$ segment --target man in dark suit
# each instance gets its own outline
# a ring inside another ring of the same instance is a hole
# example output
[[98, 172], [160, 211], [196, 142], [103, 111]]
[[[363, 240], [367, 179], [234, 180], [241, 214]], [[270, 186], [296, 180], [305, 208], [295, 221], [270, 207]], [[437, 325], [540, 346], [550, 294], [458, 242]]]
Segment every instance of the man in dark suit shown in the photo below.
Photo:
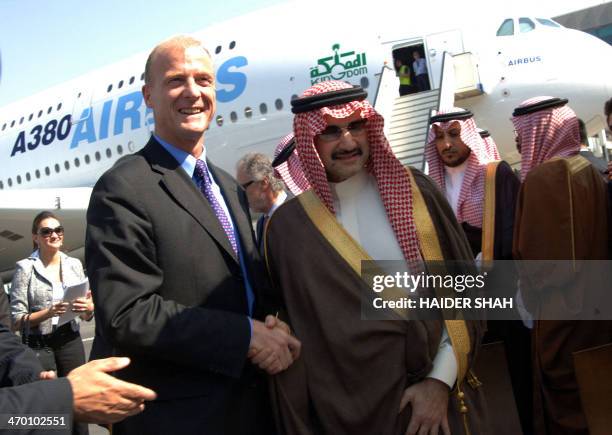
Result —
[[77, 421], [103, 424], [115, 422], [144, 410], [144, 401], [155, 399], [155, 393], [148, 389], [118, 380], [106, 373], [125, 367], [130, 361], [126, 358], [112, 358], [91, 362], [73, 370], [67, 377], [57, 378], [49, 372], [42, 372], [42, 367], [35, 354], [20, 342], [20, 339], [5, 326], [0, 325], [0, 408], [2, 412], [1, 428], [10, 429], [7, 425], [9, 415], [22, 416], [37, 414], [51, 414], [64, 417], [64, 422], [57, 420], [52, 426], [37, 430], [28, 430], [27, 434], [47, 433], [51, 428], [55, 434], [72, 434], [69, 419], [73, 418]]
[[271, 434], [265, 378], [255, 365], [272, 375], [286, 369], [299, 354], [299, 342], [289, 334], [285, 325], [268, 315], [265, 323], [255, 319], [273, 311], [262, 307], [262, 293], [267, 289], [265, 271], [255, 245], [245, 193], [230, 176], [206, 159], [204, 134], [215, 112], [215, 77], [211, 58], [207, 50], [195, 38], [179, 36], [159, 44], [151, 53], [146, 63], [143, 93], [147, 106], [153, 110], [155, 125], [153, 137], [141, 151], [122, 159], [101, 177], [94, 188], [87, 216], [86, 263], [96, 305], [97, 331], [94, 355], [124, 354], [132, 358], [132, 365], [118, 374], [120, 378], [140, 383], [155, 390], [159, 396], [144, 412], [115, 426], [113, 434], [137, 433]]
[[261, 254], [263, 254], [263, 246], [262, 242], [266, 222], [278, 207], [284, 203], [287, 198], [287, 194], [285, 193], [282, 180], [274, 177], [274, 171], [271, 160], [264, 154], [260, 153], [248, 153], [239, 160], [236, 167], [236, 179], [246, 192], [249, 204], [251, 210], [257, 213], [262, 213], [256, 224], [256, 243]]
[[580, 155], [588, 160], [602, 177], [606, 182], [608, 178], [608, 172], [607, 163], [605, 159], [595, 156], [588, 146], [588, 136], [585, 123], [582, 119], [579, 119], [580, 145]]

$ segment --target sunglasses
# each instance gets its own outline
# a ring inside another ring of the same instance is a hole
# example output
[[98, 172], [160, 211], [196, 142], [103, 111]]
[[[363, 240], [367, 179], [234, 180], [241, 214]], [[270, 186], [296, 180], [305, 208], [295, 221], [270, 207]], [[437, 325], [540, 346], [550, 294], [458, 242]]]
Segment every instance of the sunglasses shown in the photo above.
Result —
[[318, 136], [318, 138], [324, 141], [335, 141], [340, 139], [342, 135], [345, 130], [353, 136], [358, 135], [362, 133], [366, 130], [367, 119], [361, 119], [350, 123], [345, 127], [333, 126], [329, 126], [324, 129]]
[[252, 180], [250, 181], [249, 181], [243, 184], [241, 184], [241, 187], [246, 190], [249, 186], [257, 181], [258, 180]]
[[59, 226], [55, 228], [45, 227], [39, 229], [38, 234], [43, 237], [50, 237], [52, 233], [56, 233], [58, 236], [62, 236], [64, 233], [64, 228], [63, 226]]

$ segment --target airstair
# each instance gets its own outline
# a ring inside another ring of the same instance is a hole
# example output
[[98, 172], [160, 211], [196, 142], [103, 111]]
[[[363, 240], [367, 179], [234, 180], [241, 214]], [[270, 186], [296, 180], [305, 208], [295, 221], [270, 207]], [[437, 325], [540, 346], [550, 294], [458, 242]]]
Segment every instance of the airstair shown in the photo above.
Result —
[[[402, 96], [398, 96], [399, 83], [394, 70], [386, 66], [382, 70], [376, 95], [374, 101], [375, 108], [385, 119], [385, 134], [395, 154], [402, 163], [423, 170], [425, 169], [424, 151], [427, 137], [430, 117], [433, 109], [437, 111], [440, 107], [453, 107], [455, 98], [461, 98], [463, 93], [470, 96], [477, 93], [469, 86], [469, 92], [463, 90], [464, 86], [462, 82], [455, 82], [457, 73], [452, 55], [445, 52], [439, 89]], [[473, 68], [470, 64], [469, 71]]]

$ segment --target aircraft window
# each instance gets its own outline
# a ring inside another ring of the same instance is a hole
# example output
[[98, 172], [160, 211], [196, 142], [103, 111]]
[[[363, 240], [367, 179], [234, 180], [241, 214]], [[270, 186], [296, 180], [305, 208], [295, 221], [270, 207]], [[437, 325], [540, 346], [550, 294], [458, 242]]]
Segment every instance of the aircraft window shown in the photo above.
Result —
[[11, 127], [13, 127], [15, 125], [15, 121], [14, 119], [11, 123]]
[[219, 115], [216, 118], [216, 122], [219, 127], [221, 127], [223, 124], [223, 116]]
[[283, 109], [283, 103], [281, 99], [280, 98], [275, 100], [275, 105], [276, 109], [280, 111], [281, 110]]
[[112, 89], [112, 84], [109, 84], [107, 88], [107, 93], [111, 91]]
[[222, 48], [220, 45], [218, 46], [217, 46], [215, 50], [215, 54], [219, 54], [221, 52]]
[[43, 112], [41, 109], [38, 114], [38, 118], [40, 118], [42, 116]]
[[33, 113], [29, 115], [28, 120], [29, 121], [31, 121], [33, 118], [34, 114]]
[[236, 43], [237, 42], [234, 41], [230, 42], [229, 47], [230, 50], [235, 48], [236, 44]]
[[501, 25], [497, 31], [497, 36], [510, 36], [514, 34], [514, 23], [513, 19], [506, 19]]
[[261, 103], [259, 107], [260, 113], [264, 115], [266, 114], [268, 109], [267, 110], [267, 105], [265, 103]]
[[298, 95], [297, 94], [293, 94], [291, 97], [291, 101], [292, 101], [298, 98]]
[[10, 178], [8, 178], [7, 182], [10, 188], [11, 186], [12, 188], [12, 179]]
[[534, 22], [531, 19], [527, 18], [520, 18], [519, 20], [519, 24], [520, 32], [522, 33], [526, 33], [531, 31], [534, 30], [535, 26]]
[[19, 124], [22, 124], [24, 120], [24, 117], [21, 117]]
[[31, 176], [29, 172], [26, 172], [26, 181], [29, 181], [27, 182], [31, 181]]
[[144, 71], [141, 75], [140, 80], [143, 81], [144, 79]]
[[38, 180], [39, 179], [41, 175], [40, 170], [37, 169], [35, 172], [35, 176]]
[[134, 144], [133, 141], [129, 141], [128, 144], [128, 150], [132, 152], [133, 152], [135, 147], [134, 148]]
[[125, 81], [121, 80], [118, 85], [118, 88], [122, 88], [122, 87], [124, 83], [124, 82]]
[[129, 83], [130, 85], [134, 83], [135, 79], [135, 78], [136, 77], [132, 76], [129, 81]]
[[62, 106], [62, 103], [59, 103], [57, 107], [57, 111], [61, 110]]
[[54, 168], [56, 173], [59, 173], [60, 171], [60, 166], [59, 164], [55, 164]]
[[66, 170], [70, 170], [70, 163], [67, 161], [65, 161], [64, 166]]
[[237, 120], [237, 113], [233, 111], [230, 114], [230, 118], [232, 122], [236, 122]]
[[362, 88], [367, 89], [369, 86], [369, 79], [366, 77], [362, 77], [360, 81], [360, 84]]
[[74, 161], [74, 165], [75, 167], [79, 167], [80, 166], [80, 162], [79, 158], [75, 158]]
[[21, 184], [22, 182], [21, 176], [19, 174], [16, 178], [18, 184]]
[[50, 105], [47, 111], [48, 115], [49, 114], [52, 112], [52, 108]]
[[4, 182], [0, 181], [0, 189], [3, 189], [4, 187], [3, 183]]
[[97, 150], [95, 153], [95, 159], [96, 161], [100, 161], [101, 157], [101, 155]]
[[79, 92], [77, 98], [80, 98], [82, 94], [83, 93]]
[[107, 158], [111, 158], [112, 156], [112, 152], [110, 148], [107, 148], [106, 150], [106, 154]]
[[560, 25], [549, 19], [541, 18], [536, 18], [537, 21], [541, 24], [552, 27], [560, 27]]
[[90, 157], [87, 153], [84, 157], [84, 160], [86, 164], [89, 164], [90, 162]]
[[6, 128], [7, 124], [5, 123], [4, 122], [2, 129], [3, 132]]
[[246, 118], [251, 118], [252, 116], [252, 109], [250, 107], [246, 107], [244, 113]]
[[49, 167], [45, 167], [45, 173], [48, 177], [50, 174], [50, 169]]

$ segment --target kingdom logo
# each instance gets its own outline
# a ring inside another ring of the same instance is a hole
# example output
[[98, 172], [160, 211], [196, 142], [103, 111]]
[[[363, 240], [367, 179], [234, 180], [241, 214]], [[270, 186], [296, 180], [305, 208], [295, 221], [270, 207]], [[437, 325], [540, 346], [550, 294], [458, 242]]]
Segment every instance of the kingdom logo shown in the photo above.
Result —
[[333, 55], [321, 58], [317, 60], [317, 65], [310, 67], [310, 71], [311, 85], [319, 83], [323, 81], [336, 80], [340, 80], [357, 76], [367, 74], [367, 62], [365, 52], [358, 54], [352, 51], [340, 53], [340, 44], [337, 43], [332, 45]]

